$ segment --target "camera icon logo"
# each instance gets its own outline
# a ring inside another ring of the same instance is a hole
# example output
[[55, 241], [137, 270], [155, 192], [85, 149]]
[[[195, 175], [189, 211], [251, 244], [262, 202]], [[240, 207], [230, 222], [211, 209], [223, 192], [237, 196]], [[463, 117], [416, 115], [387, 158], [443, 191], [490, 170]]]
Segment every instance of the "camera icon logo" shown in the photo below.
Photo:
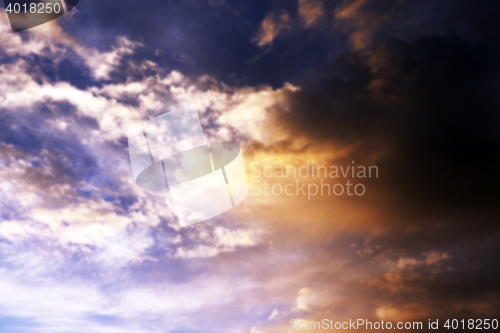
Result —
[[206, 220], [221, 214], [231, 209], [243, 201], [248, 194], [248, 186], [245, 165], [240, 147], [236, 143], [220, 142], [207, 142], [202, 127], [195, 105], [185, 107], [165, 113], [137, 126], [130, 131], [128, 140], [129, 152], [134, 180], [138, 186], [147, 189], [164, 189], [168, 188], [171, 194], [180, 225], [185, 226]]

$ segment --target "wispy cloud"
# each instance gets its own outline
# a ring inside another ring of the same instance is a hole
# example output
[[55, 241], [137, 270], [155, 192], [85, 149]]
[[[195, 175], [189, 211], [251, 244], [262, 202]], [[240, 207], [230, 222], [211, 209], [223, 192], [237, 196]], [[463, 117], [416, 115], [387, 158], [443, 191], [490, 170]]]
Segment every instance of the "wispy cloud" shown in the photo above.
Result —
[[273, 40], [281, 33], [289, 29], [290, 27], [290, 18], [289, 14], [285, 13], [279, 14], [271, 13], [265, 17], [265, 18], [262, 22], [258, 32], [252, 40], [252, 42], [256, 43], [259, 47], [263, 47], [272, 44]]
[[324, 14], [323, 4], [321, 0], [298, 0], [298, 12], [305, 26], [306, 27], [310, 27], [314, 25]]

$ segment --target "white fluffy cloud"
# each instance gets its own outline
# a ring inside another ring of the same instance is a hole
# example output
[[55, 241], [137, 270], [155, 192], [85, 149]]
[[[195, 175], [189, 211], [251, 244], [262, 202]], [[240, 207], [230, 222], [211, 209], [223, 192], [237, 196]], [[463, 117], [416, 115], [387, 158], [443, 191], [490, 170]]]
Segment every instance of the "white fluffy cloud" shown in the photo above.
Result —
[[[135, 317], [144, 314], [171, 321], [193, 311], [233, 301], [225, 286], [209, 275], [208, 279], [190, 277], [194, 281], [181, 287], [162, 282], [145, 285], [124, 278], [123, 288], [112, 296], [102, 290], [104, 285], [115, 284], [116, 277], [131, 267], [146, 265], [160, 265], [166, 261], [212, 258], [224, 253], [235, 252], [260, 245], [262, 231], [241, 222], [237, 228], [226, 222], [224, 227], [206, 227], [202, 233], [188, 232], [184, 234], [175, 222], [175, 217], [168, 193], [142, 190], [133, 184], [128, 157], [120, 142], [127, 134], [128, 127], [164, 112], [189, 104], [196, 104], [208, 137], [212, 140], [236, 140], [241, 144], [252, 138], [265, 142], [281, 137], [279, 131], [272, 132], [266, 115], [269, 109], [283, 103], [286, 92], [298, 89], [288, 84], [279, 90], [267, 86], [232, 88], [205, 76], [193, 81], [177, 71], [164, 72], [152, 61], [129, 62], [130, 70], [151, 70], [157, 74], [140, 79], [129, 78], [126, 82], [109, 82], [83, 89], [66, 82], [55, 82], [36, 69], [30, 60], [33, 54], [56, 62], [64, 60], [69, 51], [80, 56], [93, 79], [102, 83], [122, 64], [124, 57], [142, 45], [120, 36], [110, 51], [101, 51], [78, 43], [53, 25], [55, 33], [47, 34], [34, 31], [23, 40], [16, 34], [0, 33], [0, 52], [11, 59], [0, 64], [0, 100], [2, 116], [9, 119], [9, 130], [19, 136], [29, 135], [39, 140], [60, 140], [57, 145], [67, 150], [78, 149], [96, 164], [90, 176], [101, 180], [93, 181], [71, 173], [75, 163], [62, 150], [54, 151], [53, 144], [35, 151], [26, 150], [13, 143], [0, 142], [0, 212], [5, 219], [0, 224], [0, 251], [5, 259], [0, 264], [0, 307], [4, 316], [24, 318], [34, 325], [30, 332], [155, 332], [155, 328], [143, 330]], [[100, 325], [93, 316], [111, 316], [122, 323], [112, 326]], [[127, 209], [122, 208], [114, 199], [119, 196], [134, 198]], [[41, 106], [53, 112], [50, 117], [39, 116]], [[0, 29], [3, 33], [9, 29], [3, 17], [0, 21]], [[74, 113], [59, 112], [61, 108], [70, 107]], [[199, 86], [214, 83], [208, 91]], [[158, 236], [165, 227], [170, 231]]]

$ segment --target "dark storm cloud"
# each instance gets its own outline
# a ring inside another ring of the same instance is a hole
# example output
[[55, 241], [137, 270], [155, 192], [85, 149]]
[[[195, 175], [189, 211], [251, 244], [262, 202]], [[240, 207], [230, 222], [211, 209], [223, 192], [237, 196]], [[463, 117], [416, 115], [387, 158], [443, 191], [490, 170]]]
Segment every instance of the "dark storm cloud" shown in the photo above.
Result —
[[[375, 236], [357, 253], [366, 256], [353, 260], [350, 272], [360, 266], [373, 277], [371, 289], [365, 291], [381, 304], [380, 311], [390, 309], [413, 314], [414, 318], [474, 317], [480, 314], [498, 315], [498, 241], [500, 237], [498, 199], [500, 156], [499, 116], [500, 50], [497, 36], [500, 26], [497, 19], [500, 9], [497, 3], [455, 2], [447, 5], [422, 2], [404, 2], [394, 15], [378, 21], [367, 32], [364, 15], [389, 12], [394, 3], [385, 6], [374, 3], [348, 13], [354, 20], [345, 30], [353, 35], [359, 31], [373, 39], [345, 54], [331, 55], [332, 65], [309, 69], [308, 76], [295, 83], [303, 89], [288, 93], [289, 110], [273, 110], [276, 123], [286, 127], [294, 138], [306, 140], [305, 150], [315, 146], [354, 147], [350, 155], [333, 161], [331, 165], [349, 165], [353, 159], [360, 164], [377, 164], [380, 169], [380, 179], [372, 185], [381, 190], [376, 202], [385, 208], [390, 228], [381, 236]], [[255, 142], [250, 147], [255, 150], [291, 153], [282, 141], [268, 147]], [[311, 249], [312, 257], [319, 258], [326, 253], [337, 255], [348, 247], [338, 244], [331, 248]], [[327, 273], [323, 271], [310, 279], [318, 282]], [[432, 258], [441, 255], [438, 268]], [[415, 16], [415, 13], [428, 13], [430, 16]]]
[[[375, 261], [378, 266], [374, 281], [397, 308], [403, 308], [408, 305], [417, 304], [419, 309], [427, 309], [427, 316], [445, 318], [451, 315], [466, 318], [481, 314], [498, 315], [499, 307], [497, 295], [500, 291], [496, 282], [498, 278], [498, 258], [490, 253], [498, 253], [498, 234], [486, 235], [465, 234], [462, 226], [453, 226], [435, 225], [419, 229], [397, 228], [382, 236], [373, 237], [365, 244], [368, 254], [365, 260], [358, 261], [355, 265], [369, 265]], [[473, 225], [473, 220], [467, 219], [461, 223]], [[459, 223], [460, 218], [454, 220]], [[386, 264], [393, 261], [393, 265]]]
[[[117, 35], [127, 36], [132, 40], [140, 41], [146, 46], [132, 56], [136, 59], [151, 59], [167, 70], [175, 69], [191, 77], [195, 77], [208, 74], [219, 80], [234, 85], [256, 85], [267, 83], [280, 88], [284, 82], [300, 77], [305, 69], [322, 64], [328, 64], [328, 52], [345, 50], [345, 37], [342, 32], [331, 29], [332, 22], [325, 19], [313, 30], [303, 29], [296, 1], [254, 1], [250, 3], [243, 1], [220, 2], [201, 0], [177, 1], [151, 1], [147, 3], [128, 0], [126, 1], [87, 1], [79, 3], [76, 19], [64, 18], [63, 25], [70, 34], [101, 50], [109, 50]], [[266, 16], [274, 14], [290, 16], [290, 30], [285, 34], [273, 42], [270, 52], [264, 52], [253, 40]], [[86, 22], [85, 30], [78, 27], [77, 22]], [[333, 5], [325, 5], [325, 10], [332, 11]], [[325, 44], [325, 36], [330, 41]]]
[[[223, 76], [239, 71], [239, 67], [245, 64], [245, 57], [253, 52], [253, 45], [249, 42], [252, 37], [254, 28], [252, 21], [258, 22], [261, 18], [262, 4], [256, 3], [251, 6], [244, 3], [236, 2], [226, 5], [211, 4], [207, 1], [154, 1], [146, 3], [135, 1], [113, 1], [107, 2], [89, 1], [80, 3], [80, 20], [87, 22], [88, 28], [81, 30], [73, 30], [69, 23], [69, 32], [102, 49], [109, 47], [116, 35], [125, 35], [135, 40], [142, 40], [148, 47], [136, 56], [141, 58], [150, 57], [166, 68], [179, 70], [187, 74], [197, 75], [212, 74]], [[240, 11], [245, 11], [245, 15], [240, 15]], [[93, 31], [100, 31], [96, 35]]]
[[[410, 41], [387, 37], [377, 41], [371, 48], [334, 58], [335, 63], [332, 67], [312, 71], [309, 78], [303, 81], [303, 90], [289, 93], [290, 112], [277, 112], [277, 122], [288, 124], [295, 136], [303, 136], [315, 142], [329, 141], [338, 144], [361, 144], [356, 152], [346, 159], [364, 160], [369, 152], [382, 154], [378, 161], [388, 191], [394, 195], [394, 202], [405, 212], [412, 211], [418, 215], [471, 209], [496, 211], [496, 200], [499, 182], [496, 172], [499, 166], [500, 142], [497, 129], [500, 124], [498, 91], [500, 74], [499, 50], [487, 36], [482, 39], [474, 25], [470, 30], [478, 35], [474, 40], [456, 35], [445, 36], [429, 35], [416, 36]], [[474, 20], [464, 16], [463, 20], [473, 24]], [[482, 24], [491, 27], [492, 23]], [[454, 18], [451, 14], [448, 21]]]

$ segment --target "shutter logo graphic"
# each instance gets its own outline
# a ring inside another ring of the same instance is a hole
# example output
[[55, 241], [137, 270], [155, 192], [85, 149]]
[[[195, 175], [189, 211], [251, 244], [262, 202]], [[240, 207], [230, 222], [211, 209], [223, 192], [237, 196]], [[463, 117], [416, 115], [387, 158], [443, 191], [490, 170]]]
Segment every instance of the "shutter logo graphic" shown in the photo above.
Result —
[[158, 116], [132, 129], [128, 139], [129, 151], [134, 180], [138, 186], [147, 189], [164, 189], [169, 188], [180, 224], [184, 226], [203, 221], [218, 215], [233, 208], [244, 200], [248, 193], [247, 177], [242, 153], [239, 146], [233, 143], [223, 142], [207, 142], [195, 106], [188, 106]]
[[75, 7], [78, 4], [79, 0], [4, 0], [4, 3], [12, 29], [14, 33], [29, 29], [43, 24], [53, 20], [65, 14]]

